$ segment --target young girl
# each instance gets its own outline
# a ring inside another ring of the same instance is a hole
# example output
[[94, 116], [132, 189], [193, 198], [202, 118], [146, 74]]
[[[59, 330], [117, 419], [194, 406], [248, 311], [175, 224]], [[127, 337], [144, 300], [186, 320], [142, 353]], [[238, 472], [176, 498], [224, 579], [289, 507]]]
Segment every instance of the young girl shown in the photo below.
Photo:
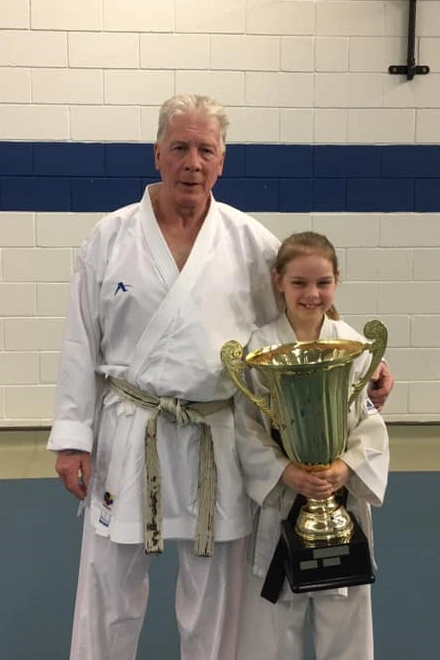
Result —
[[[388, 435], [383, 419], [368, 399], [365, 390], [352, 406], [348, 418], [348, 441], [346, 451], [323, 471], [309, 471], [290, 461], [271, 437], [269, 420], [239, 395], [237, 405], [239, 447], [243, 448], [242, 461], [248, 492], [261, 507], [255, 520], [252, 547], [250, 551], [252, 569], [246, 579], [246, 590], [238, 660], [302, 660], [305, 654], [307, 621], [311, 628], [316, 660], [372, 660], [374, 654], [370, 586], [366, 585], [340, 588], [297, 594], [291, 591], [286, 580], [277, 602], [273, 604], [259, 596], [280, 534], [280, 521], [287, 517], [297, 494], [316, 499], [328, 498], [343, 486], [348, 492], [346, 508], [355, 515], [368, 539], [372, 550], [372, 533], [370, 505], [381, 506], [385, 492], [389, 462]], [[322, 339], [344, 339], [366, 341], [361, 335], [339, 318], [333, 303], [339, 277], [337, 259], [334, 248], [325, 236], [310, 231], [289, 236], [281, 245], [273, 273], [275, 287], [284, 296], [286, 310], [277, 320], [254, 333], [248, 346], [249, 351], [273, 344]], [[359, 381], [369, 365], [369, 354], [365, 352], [352, 363], [351, 383]], [[272, 462], [271, 469], [250, 458], [249, 446], [253, 445], [257, 456], [260, 443], [265, 446], [265, 456], [271, 450]], [[261, 396], [267, 397], [268, 393], [257, 371], [252, 368], [249, 373], [253, 390]], [[278, 481], [274, 482], [274, 464], [278, 467]]]

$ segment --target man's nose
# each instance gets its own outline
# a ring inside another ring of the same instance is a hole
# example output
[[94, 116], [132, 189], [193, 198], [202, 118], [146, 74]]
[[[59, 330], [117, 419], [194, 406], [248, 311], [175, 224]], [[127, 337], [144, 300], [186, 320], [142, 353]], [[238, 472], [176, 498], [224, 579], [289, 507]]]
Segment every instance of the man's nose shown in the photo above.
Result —
[[197, 148], [190, 148], [187, 153], [185, 164], [185, 169], [190, 170], [200, 170], [201, 164], [200, 155]]

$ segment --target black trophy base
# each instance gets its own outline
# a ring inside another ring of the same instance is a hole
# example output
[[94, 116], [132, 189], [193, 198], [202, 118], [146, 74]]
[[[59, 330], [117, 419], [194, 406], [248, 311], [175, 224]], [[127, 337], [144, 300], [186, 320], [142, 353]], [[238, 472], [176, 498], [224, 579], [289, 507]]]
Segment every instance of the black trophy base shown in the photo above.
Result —
[[287, 520], [282, 521], [281, 542], [284, 547], [283, 558], [284, 568], [291, 590], [295, 593], [299, 593], [373, 583], [375, 579], [372, 568], [368, 542], [366, 537], [355, 518], [350, 514], [354, 527], [350, 540], [346, 542], [337, 541], [308, 544], [297, 534], [291, 523]]

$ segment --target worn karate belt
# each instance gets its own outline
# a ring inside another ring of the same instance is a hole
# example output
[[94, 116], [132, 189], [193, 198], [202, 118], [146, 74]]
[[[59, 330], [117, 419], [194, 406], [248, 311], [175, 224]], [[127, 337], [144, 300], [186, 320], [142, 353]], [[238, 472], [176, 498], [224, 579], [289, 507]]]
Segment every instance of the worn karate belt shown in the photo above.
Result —
[[212, 556], [214, 547], [214, 521], [217, 486], [217, 478], [210, 424], [209, 426], [204, 417], [232, 406], [232, 399], [204, 402], [190, 402], [171, 397], [156, 397], [151, 395], [122, 379], [110, 377], [109, 381], [112, 388], [120, 397], [129, 401], [141, 408], [153, 411], [152, 417], [148, 420], [145, 435], [145, 505], [144, 509], [145, 553], [163, 553], [163, 544], [160, 465], [156, 441], [157, 419], [161, 414], [177, 425], [200, 425], [202, 429], [199, 452], [198, 479], [198, 512], [194, 554], [200, 556]]

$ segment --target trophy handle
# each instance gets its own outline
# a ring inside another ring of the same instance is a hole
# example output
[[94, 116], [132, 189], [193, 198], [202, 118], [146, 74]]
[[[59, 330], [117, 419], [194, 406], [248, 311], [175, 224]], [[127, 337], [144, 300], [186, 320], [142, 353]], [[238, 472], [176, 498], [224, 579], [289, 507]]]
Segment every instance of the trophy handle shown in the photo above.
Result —
[[357, 383], [353, 385], [353, 391], [349, 399], [348, 404], [349, 408], [360, 392], [365, 386], [370, 379], [380, 362], [385, 352], [387, 344], [388, 332], [386, 326], [378, 320], [372, 320], [367, 322], [363, 329], [363, 333], [367, 339], [374, 340], [370, 343], [365, 344], [365, 349], [369, 351], [372, 355], [371, 363], [367, 371], [361, 380]]
[[240, 343], [234, 339], [225, 343], [221, 349], [221, 362], [228, 372], [231, 379], [239, 390], [255, 405], [270, 418], [272, 424], [278, 427], [274, 414], [266, 404], [265, 399], [253, 393], [247, 386], [243, 377], [243, 370], [247, 367], [246, 362], [242, 359], [244, 350]]

